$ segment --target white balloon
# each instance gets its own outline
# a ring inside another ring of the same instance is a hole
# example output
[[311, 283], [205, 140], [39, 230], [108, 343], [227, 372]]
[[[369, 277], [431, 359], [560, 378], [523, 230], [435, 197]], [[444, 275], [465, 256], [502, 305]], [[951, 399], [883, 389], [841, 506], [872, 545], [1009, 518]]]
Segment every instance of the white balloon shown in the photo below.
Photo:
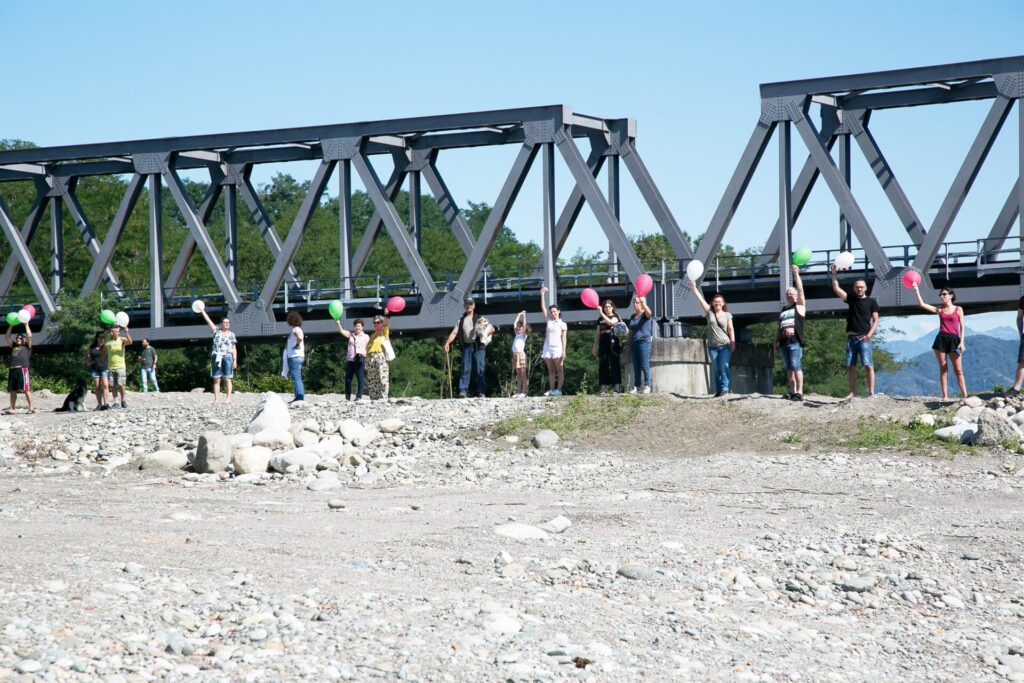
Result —
[[194, 313], [202, 313], [205, 309], [205, 303], [201, 300], [195, 300], [191, 307]]
[[118, 326], [125, 328], [129, 327], [129, 317], [127, 313], [123, 311], [116, 313], [115, 319]]
[[31, 314], [26, 310], [21, 310], [17, 313], [18, 319], [21, 323], [26, 324], [31, 320]]
[[838, 270], [845, 270], [851, 268], [855, 261], [854, 255], [848, 251], [842, 251], [835, 259], [835, 265]]
[[704, 265], [701, 261], [694, 259], [687, 265], [686, 274], [689, 279], [696, 282], [704, 272]]

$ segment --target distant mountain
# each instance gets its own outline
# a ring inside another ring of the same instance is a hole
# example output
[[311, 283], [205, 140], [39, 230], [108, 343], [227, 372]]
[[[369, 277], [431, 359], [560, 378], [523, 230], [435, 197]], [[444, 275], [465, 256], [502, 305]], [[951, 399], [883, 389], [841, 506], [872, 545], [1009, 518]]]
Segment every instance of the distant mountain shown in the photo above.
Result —
[[[999, 339], [1018, 341], [1020, 336], [1013, 326], [1001, 326], [996, 328], [978, 333], [983, 335]], [[970, 329], [968, 325], [968, 333], [970, 336]]]
[[[897, 360], [904, 361], [913, 359], [923, 353], [930, 353], [931, 347], [935, 337], [935, 332], [930, 332], [916, 339], [900, 339], [887, 341], [883, 344], [883, 348], [894, 356]], [[1012, 326], [1001, 326], [977, 334], [977, 336], [986, 336], [1001, 340], [1010, 340], [1015, 342], [1019, 341], [1019, 335]], [[968, 340], [975, 336], [968, 322]]]
[[[1014, 335], [1012, 340], [996, 338], [985, 334], [971, 335], [968, 329], [967, 348], [963, 357], [965, 378], [968, 392], [990, 391], [996, 384], [1012, 386], [1017, 360], [1018, 336], [1013, 328], [1009, 328]], [[939, 395], [938, 380], [938, 365], [930, 348], [935, 334], [927, 336], [929, 349], [911, 359], [899, 370], [893, 373], [878, 372], [876, 386], [877, 390], [890, 395], [915, 395], [932, 396]], [[951, 367], [947, 383], [950, 396], [959, 395]], [[887, 350], [892, 342], [885, 344]], [[914, 344], [923, 340], [914, 340]]]

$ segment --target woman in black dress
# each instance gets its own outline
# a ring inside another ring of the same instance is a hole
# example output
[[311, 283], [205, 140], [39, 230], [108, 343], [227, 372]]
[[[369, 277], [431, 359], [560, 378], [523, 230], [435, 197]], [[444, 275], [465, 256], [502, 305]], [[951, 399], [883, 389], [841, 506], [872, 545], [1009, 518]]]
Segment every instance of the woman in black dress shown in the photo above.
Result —
[[595, 340], [591, 353], [599, 359], [599, 376], [600, 394], [606, 394], [609, 386], [616, 393], [620, 390], [621, 380], [621, 346], [613, 328], [620, 320], [613, 303], [609, 300], [605, 300], [599, 310], [600, 319], [597, 326]]

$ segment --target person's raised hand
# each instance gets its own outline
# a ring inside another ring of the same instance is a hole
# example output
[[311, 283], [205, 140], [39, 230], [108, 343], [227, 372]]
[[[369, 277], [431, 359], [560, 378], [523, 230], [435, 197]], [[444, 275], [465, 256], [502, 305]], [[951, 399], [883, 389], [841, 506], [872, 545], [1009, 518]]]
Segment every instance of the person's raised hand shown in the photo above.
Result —
[[799, 274], [799, 266], [798, 266], [794, 264], [792, 266], [791, 264], [791, 269], [794, 274]]
[[542, 294], [546, 294], [549, 290], [546, 286], [542, 286], [540, 290], [540, 291]]
[[829, 266], [829, 270], [830, 272], [833, 276], [835, 275], [837, 271], [837, 267], [835, 263], [833, 263]]

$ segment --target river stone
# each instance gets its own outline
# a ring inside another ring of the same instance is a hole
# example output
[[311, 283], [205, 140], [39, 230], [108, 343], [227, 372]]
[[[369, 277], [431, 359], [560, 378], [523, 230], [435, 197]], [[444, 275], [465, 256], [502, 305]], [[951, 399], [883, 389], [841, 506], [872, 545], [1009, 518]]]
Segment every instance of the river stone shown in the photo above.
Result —
[[538, 528], [552, 534], [560, 534], [571, 526], [571, 521], [566, 517], [559, 515], [545, 523], [538, 525]]
[[871, 574], [855, 576], [841, 581], [841, 587], [844, 591], [855, 592], [867, 592], [877, 584], [877, 577]]
[[343, 455], [346, 445], [342, 438], [338, 436], [331, 436], [322, 440], [316, 445], [315, 450], [320, 453], [322, 458], [336, 459]]
[[980, 406], [977, 408], [965, 405], [958, 408], [955, 414], [956, 417], [961, 419], [966, 422], [971, 423], [976, 423], [981, 410]]
[[403, 429], [405, 425], [404, 421], [398, 418], [389, 418], [380, 421], [377, 426], [380, 432], [385, 433], [395, 433]]
[[228, 438], [233, 448], [237, 450], [237, 449], [249, 447], [253, 445], [253, 434], [246, 433], [229, 435]]
[[973, 408], [980, 408], [984, 406], [984, 401], [980, 397], [976, 396], [969, 396], [963, 400], [964, 405]]
[[1024, 437], [1024, 433], [1008, 418], [991, 409], [986, 408], [981, 411], [978, 420], [977, 432], [975, 441], [978, 445], [989, 446], [998, 446], [1010, 440], [1017, 445]]
[[1019, 427], [1024, 428], [1024, 411], [1022, 411], [1014, 414], [1010, 419], [1011, 421]]
[[546, 449], [552, 447], [559, 442], [559, 437], [553, 430], [542, 430], [533, 437], [532, 442], [534, 447], [540, 449]]
[[350, 442], [365, 429], [359, 421], [351, 419], [344, 419], [339, 427], [339, 432], [343, 439]]
[[549, 536], [547, 532], [536, 526], [519, 523], [509, 523], [495, 527], [494, 532], [498, 535], [519, 540], [546, 540]]
[[314, 492], [330, 490], [341, 487], [340, 481], [336, 478], [332, 477], [327, 477], [325, 478], [319, 478], [312, 481], [307, 485], [307, 489]]
[[374, 428], [365, 428], [351, 440], [352, 445], [358, 448], [362, 448], [368, 445], [380, 437], [380, 433]]
[[291, 434], [286, 430], [273, 428], [264, 430], [255, 434], [253, 441], [253, 446], [264, 446], [274, 450], [290, 449], [294, 447], [294, 441]]
[[140, 465], [140, 469], [145, 470], [161, 469], [176, 470], [182, 470], [188, 463], [187, 456], [183, 452], [175, 450], [159, 450], [143, 456]]
[[945, 441], [956, 442], [967, 444], [973, 443], [978, 425], [961, 422], [933, 431], [934, 435]]
[[305, 470], [314, 471], [321, 459], [320, 454], [312, 447], [299, 448], [283, 452], [272, 457], [269, 464], [272, 469], [281, 473], [286, 473], [290, 467], [296, 467], [300, 470]]
[[302, 447], [313, 446], [319, 443], [320, 437], [316, 432], [303, 429], [298, 431], [298, 435], [293, 432], [294, 442], [297, 447]]
[[221, 431], [208, 431], [201, 434], [197, 443], [196, 454], [193, 466], [198, 473], [216, 473], [227, 471], [231, 461], [233, 449], [229, 440]]
[[617, 569], [617, 574], [631, 580], [648, 581], [654, 581], [659, 578], [658, 574], [653, 568], [638, 564], [626, 564]]
[[235, 474], [240, 475], [266, 472], [273, 454], [272, 450], [263, 446], [251, 446], [236, 449], [233, 454], [232, 461]]
[[251, 434], [257, 434], [268, 429], [288, 430], [291, 425], [291, 416], [285, 403], [278, 394], [271, 392], [266, 392], [262, 396], [255, 414], [245, 431]]

